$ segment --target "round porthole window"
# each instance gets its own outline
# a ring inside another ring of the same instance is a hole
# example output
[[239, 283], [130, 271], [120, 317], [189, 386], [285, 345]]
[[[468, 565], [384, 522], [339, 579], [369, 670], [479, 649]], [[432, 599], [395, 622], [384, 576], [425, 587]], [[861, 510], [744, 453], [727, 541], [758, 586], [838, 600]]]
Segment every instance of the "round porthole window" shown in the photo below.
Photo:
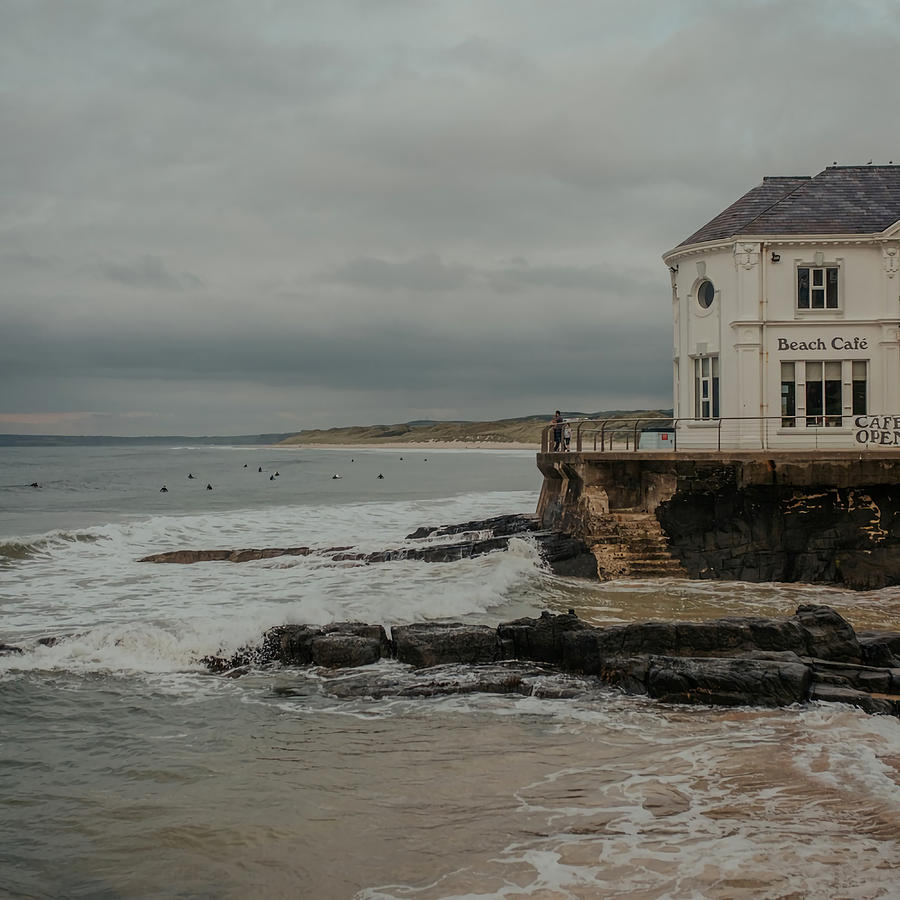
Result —
[[701, 307], [705, 309], [709, 308], [715, 299], [715, 289], [713, 283], [708, 280], [704, 280], [699, 284], [697, 291], [697, 298]]

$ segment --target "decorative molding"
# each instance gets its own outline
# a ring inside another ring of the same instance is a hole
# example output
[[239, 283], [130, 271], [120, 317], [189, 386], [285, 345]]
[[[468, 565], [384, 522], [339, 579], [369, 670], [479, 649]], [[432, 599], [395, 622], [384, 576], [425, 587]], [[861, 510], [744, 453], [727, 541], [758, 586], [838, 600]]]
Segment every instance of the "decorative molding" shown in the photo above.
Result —
[[[780, 235], [762, 236], [755, 244], [759, 246], [760, 240], [764, 245], [777, 244], [779, 248], [799, 246], [820, 246], [824, 247], [841, 246], [881, 246], [888, 240], [897, 240], [893, 235], [880, 234], [865, 236], [852, 236], [848, 235], [828, 237], [818, 236]], [[662, 255], [667, 265], [673, 265], [675, 261], [696, 255], [731, 249], [735, 249], [745, 241], [736, 241], [732, 238], [724, 241], [718, 241], [689, 246], [681, 249], [675, 248]]]
[[895, 246], [886, 246], [882, 248], [882, 253], [885, 272], [888, 278], [892, 278], [896, 276], [898, 271], [898, 262], [900, 262], [900, 250]]
[[750, 270], [758, 264], [760, 257], [759, 244], [744, 242], [737, 242], [734, 248], [734, 257], [736, 267], [742, 267], [746, 270]]

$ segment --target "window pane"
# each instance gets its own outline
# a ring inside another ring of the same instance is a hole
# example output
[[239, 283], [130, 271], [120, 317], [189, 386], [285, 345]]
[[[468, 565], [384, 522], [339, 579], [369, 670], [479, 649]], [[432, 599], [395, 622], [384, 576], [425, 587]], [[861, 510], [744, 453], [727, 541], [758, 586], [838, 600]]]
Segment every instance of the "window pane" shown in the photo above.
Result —
[[865, 415], [867, 412], [867, 383], [864, 379], [859, 381], [854, 380], [852, 384], [852, 411], [854, 415]]
[[841, 425], [842, 399], [842, 388], [840, 380], [825, 380], [825, 401], [826, 425], [836, 427]]
[[809, 415], [821, 415], [823, 412], [823, 399], [822, 382], [818, 381], [808, 381], [806, 385], [806, 410]]
[[806, 378], [807, 382], [814, 381], [822, 381], [822, 362], [806, 362]]
[[782, 419], [782, 427], [794, 427], [795, 421], [793, 417], [796, 411], [796, 386], [793, 381], [787, 382], [783, 381], [781, 387], [781, 413], [783, 417], [791, 417]]
[[716, 375], [712, 380], [712, 415], [715, 419], [719, 417], [719, 379]]
[[709, 376], [709, 363], [710, 361], [708, 357], [702, 359], [702, 376]]
[[794, 362], [781, 362], [781, 378], [782, 382], [794, 382]]
[[809, 279], [809, 269], [805, 267], [798, 268], [798, 308], [805, 309], [810, 308]]
[[[823, 422], [822, 415], [824, 409], [823, 384], [821, 378], [821, 363], [807, 363], [806, 404], [806, 410], [807, 416], [806, 423], [808, 427], [822, 426]], [[810, 369], [817, 370], [819, 377], [811, 377]]]
[[841, 375], [841, 363], [838, 361], [830, 361], [825, 363], [825, 380], [836, 380], [840, 383]]
[[820, 287], [813, 287], [811, 291], [811, 307], [814, 309], [820, 309], [825, 308], [825, 296], [824, 289]]
[[852, 366], [852, 411], [854, 415], [865, 415], [867, 412], [867, 361], [853, 361]]
[[830, 309], [834, 309], [838, 308], [838, 281], [837, 277], [838, 273], [838, 268], [829, 268], [827, 271], [826, 307]]

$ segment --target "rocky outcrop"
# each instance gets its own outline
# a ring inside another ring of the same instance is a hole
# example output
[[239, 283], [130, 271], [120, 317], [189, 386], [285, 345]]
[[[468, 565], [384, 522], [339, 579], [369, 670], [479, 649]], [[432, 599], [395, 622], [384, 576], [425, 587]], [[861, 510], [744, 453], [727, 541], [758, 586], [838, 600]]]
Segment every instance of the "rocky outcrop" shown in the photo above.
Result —
[[[900, 634], [867, 632], [861, 636], [830, 606], [804, 605], [786, 619], [727, 617], [706, 622], [653, 622], [601, 628], [589, 625], [571, 613], [518, 619], [495, 627], [457, 623], [429, 623], [393, 627], [390, 640], [382, 627], [357, 623], [337, 623], [321, 628], [303, 625], [282, 625], [266, 632], [260, 644], [227, 658], [207, 657], [203, 661], [212, 671], [226, 673], [266, 664], [311, 665], [334, 669], [365, 666], [381, 659], [393, 659], [429, 676], [424, 694], [450, 692], [453, 682], [483, 690], [529, 692], [523, 671], [566, 673], [667, 702], [731, 705], [783, 706], [815, 699], [849, 703], [872, 712], [900, 715]], [[442, 667], [464, 665], [474, 674], [464, 679], [435, 671]], [[380, 671], [378, 693], [389, 692], [390, 677]], [[417, 682], [404, 684], [402, 691], [415, 693]]]
[[[521, 515], [505, 515], [456, 525], [421, 528], [406, 537], [411, 544], [401, 547], [372, 552], [362, 552], [348, 546], [315, 549], [310, 547], [176, 550], [144, 556], [139, 562], [187, 564], [212, 561], [243, 562], [285, 556], [308, 556], [313, 554], [341, 563], [352, 562], [362, 565], [404, 560], [415, 560], [429, 562], [446, 562], [475, 557], [508, 548], [510, 540], [516, 536], [527, 536], [536, 543], [543, 558], [552, 571], [559, 575], [597, 578], [596, 561], [585, 542], [568, 534], [538, 529], [537, 517]], [[456, 541], [436, 540], [449, 536], [458, 536]]]
[[900, 582], [900, 494], [893, 485], [877, 485], [853, 487], [799, 487], [773, 484], [748, 486], [724, 485], [712, 490], [681, 491], [657, 507], [656, 514], [669, 539], [669, 545], [691, 577], [727, 579], [757, 582], [771, 581], [843, 584], [854, 589], [869, 590]]

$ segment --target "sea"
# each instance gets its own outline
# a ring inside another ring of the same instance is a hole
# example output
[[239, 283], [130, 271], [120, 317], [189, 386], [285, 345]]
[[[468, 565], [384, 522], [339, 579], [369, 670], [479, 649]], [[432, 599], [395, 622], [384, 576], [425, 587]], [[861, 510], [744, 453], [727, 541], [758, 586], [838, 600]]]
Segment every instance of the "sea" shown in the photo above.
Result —
[[[326, 449], [188, 445], [0, 448], [0, 642], [22, 651], [0, 653], [0, 897], [19, 898], [349, 898], [360, 900], [463, 898], [900, 898], [900, 722], [842, 705], [813, 703], [779, 710], [666, 705], [568, 675], [545, 673], [529, 695], [462, 692], [424, 698], [400, 689], [366, 697], [335, 689], [358, 672], [259, 667], [235, 679], [207, 673], [202, 656], [231, 654], [279, 624], [459, 622], [491, 624], [570, 609], [594, 625], [663, 619], [701, 620], [726, 615], [791, 615], [800, 603], [828, 603], [859, 628], [898, 628], [900, 590], [854, 593], [821, 586], [676, 580], [593, 582], [554, 576], [529, 538], [513, 538], [507, 550], [453, 562], [337, 562], [323, 552], [240, 563], [152, 564], [140, 557], [175, 549], [348, 546], [364, 551], [402, 548], [415, 528], [535, 510], [541, 481], [533, 452], [508, 450]], [[410, 686], [420, 676], [399, 662], [383, 661], [371, 667], [385, 682]]]

